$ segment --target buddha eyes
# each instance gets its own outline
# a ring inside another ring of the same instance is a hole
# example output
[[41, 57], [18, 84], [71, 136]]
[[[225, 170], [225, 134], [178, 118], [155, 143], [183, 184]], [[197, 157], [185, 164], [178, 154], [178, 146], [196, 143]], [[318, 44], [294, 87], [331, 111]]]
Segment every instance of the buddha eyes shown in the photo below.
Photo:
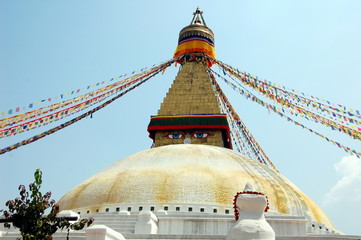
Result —
[[207, 133], [194, 133], [193, 132], [192, 137], [197, 138], [205, 138], [209, 136], [209, 134]]
[[179, 139], [184, 137], [184, 135], [182, 134], [169, 134], [165, 137], [172, 139]]
[[[176, 133], [174, 134], [170, 134], [166, 135], [167, 138], [172, 139], [180, 139], [185, 137], [185, 135], [180, 133]], [[201, 139], [201, 138], [205, 138], [209, 136], [211, 134], [205, 133], [193, 133], [192, 132], [191, 137]]]

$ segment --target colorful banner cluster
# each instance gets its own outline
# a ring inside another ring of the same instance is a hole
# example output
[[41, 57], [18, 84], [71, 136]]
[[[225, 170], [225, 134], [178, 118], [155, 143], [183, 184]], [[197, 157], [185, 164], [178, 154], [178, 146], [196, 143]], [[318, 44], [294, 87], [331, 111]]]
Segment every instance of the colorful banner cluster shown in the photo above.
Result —
[[[351, 108], [349, 112], [345, 106], [333, 104], [326, 100], [322, 100], [330, 104], [328, 105], [318, 102], [313, 99], [317, 99], [321, 101], [319, 98], [312, 96], [307, 95], [301, 92], [293, 90], [293, 89], [289, 91], [283, 86], [272, 84], [268, 81], [264, 80], [264, 81], [259, 80], [258, 77], [253, 76], [244, 72], [242, 72], [237, 69], [233, 68], [228, 65], [216, 60], [216, 62], [222, 69], [224, 71], [236, 76], [239, 79], [245, 84], [259, 91], [262, 95], [266, 95], [270, 99], [285, 104], [291, 103], [295, 105], [300, 104], [304, 107], [313, 109], [320, 112], [321, 116], [323, 114], [328, 117], [333, 121], [338, 121], [339, 123], [348, 125], [355, 130], [360, 129], [352, 124], [361, 124], [361, 121], [354, 119], [356, 117], [361, 118], [360, 112], [357, 109], [355, 114]], [[338, 107], [341, 107], [345, 109], [339, 109]], [[309, 98], [303, 97], [305, 96], [309, 96]]]
[[[11, 126], [20, 122], [26, 121], [28, 120], [48, 113], [68, 106], [88, 99], [110, 90], [114, 88], [132, 81], [147, 73], [153, 72], [156, 67], [152, 67], [151, 69], [144, 71], [139, 74], [134, 75], [127, 78], [104, 87], [93, 91], [62, 102], [56, 103], [49, 106], [44, 107], [32, 110], [32, 111], [16, 115], [8, 118], [0, 119], [0, 130], [8, 126]], [[120, 78], [116, 77], [111, 79], [111, 81]], [[127, 75], [129, 74], [125, 74], [124, 77]], [[147, 69], [149, 68], [144, 68]]]
[[291, 122], [298, 126], [302, 127], [302, 128], [307, 130], [312, 133], [313, 133], [331, 143], [342, 149], [350, 154], [354, 154], [355, 155], [359, 158], [361, 158], [361, 153], [357, 151], [339, 143], [338, 142], [327, 137], [311, 129], [287, 116], [284, 112], [283, 109], [278, 108], [271, 104], [269, 104], [256, 97], [255, 95], [238, 87], [214, 71], [210, 69], [211, 73], [215, 74], [216, 76], [220, 78], [228, 84], [234, 90], [235, 90], [247, 99], [249, 99], [255, 102], [269, 110], [277, 114], [282, 117], [287, 119], [287, 121]]
[[[311, 96], [270, 82], [240, 71], [215, 59], [214, 48], [211, 42], [193, 37], [180, 40], [175, 56], [185, 56], [188, 50], [192, 52], [203, 52], [207, 63], [216, 63], [220, 68], [234, 83], [209, 68], [208, 72], [215, 92], [220, 102], [221, 109], [227, 116], [228, 123], [231, 128], [231, 134], [237, 150], [277, 170], [240, 118], [216, 81], [215, 76], [220, 78], [246, 98], [255, 102], [293, 123], [323, 138], [349, 153], [361, 158], [361, 153], [343, 145], [305, 126], [286, 115], [287, 114], [303, 117], [308, 120], [320, 123], [330, 128], [347, 134], [357, 140], [361, 140], [361, 121], [355, 118], [361, 119], [360, 111], [349, 109], [341, 105], [333, 104], [326, 100]], [[0, 120], [0, 138], [15, 135], [50, 123], [79, 112], [104, 101], [114, 95], [114, 97], [84, 114], [38, 135], [0, 150], [0, 155], [38, 140], [70, 125], [84, 118], [101, 109], [125, 94], [134, 89], [160, 72], [164, 72], [167, 67], [181, 60], [175, 58], [162, 64], [149, 69], [141, 69], [140, 73], [91, 92], [65, 101]], [[277, 107], [258, 98], [250, 92], [244, 89], [246, 85], [282, 107]], [[92, 86], [98, 86], [105, 83], [105, 81]], [[123, 76], [110, 79], [111, 82]], [[80, 89], [68, 95], [79, 93]], [[50, 102], [55, 99], [49, 99], [42, 102]], [[35, 104], [29, 104], [29, 108], [33, 108]], [[14, 112], [20, 112], [21, 108], [17, 108]], [[153, 126], [158, 127], [162, 125], [156, 124]], [[162, 122], [170, 119], [161, 119]], [[158, 119], [153, 122], [160, 123]]]
[[318, 110], [324, 111], [334, 117], [337, 117], [346, 121], [350, 121], [350, 123], [356, 122], [356, 123], [360, 124], [361, 122], [352, 118], [352, 117], [361, 118], [361, 111], [348, 108], [340, 104], [331, 103], [330, 101], [313, 96], [293, 89], [289, 89], [284, 86], [277, 84], [275, 84], [270, 81], [265, 80], [261, 80], [257, 77], [245, 72], [243, 72], [224, 63], [220, 61], [215, 59], [210, 59], [215, 62], [225, 71], [231, 72], [236, 75], [241, 76], [245, 80], [247, 85], [254, 85], [257, 87], [261, 86], [263, 88], [261, 92], [268, 91], [272, 91], [271, 95], [274, 95], [275, 98], [280, 97], [283, 95], [292, 99], [309, 107], [312, 107]]
[[[112, 86], [113, 89], [98, 96], [80, 103], [76, 105], [70, 107], [36, 119], [31, 121], [26, 122], [22, 124], [10, 127], [6, 129], [0, 130], [0, 138], [11, 136], [31, 130], [48, 124], [54, 122], [79, 112], [92, 106], [108, 98], [113, 95], [118, 93], [124, 89], [136, 83], [141, 80], [148, 75], [153, 73], [159, 69], [152, 69], [151, 71], [147, 71], [142, 74], [138, 74], [136, 79], [133, 77], [124, 81], [120, 81]], [[122, 82], [126, 82], [126, 83], [116, 88], [113, 87], [118, 85]], [[108, 87], [105, 88], [108, 89]]]
[[[347, 134], [357, 140], [361, 140], [361, 126], [358, 126], [361, 122], [343, 115], [343, 119], [349, 121], [348, 123], [344, 125], [344, 120], [340, 123], [333, 119], [333, 116], [337, 116], [333, 111], [332, 115], [325, 116], [321, 116], [321, 114], [325, 115], [328, 111], [323, 109], [319, 109], [323, 113], [315, 113], [311, 110], [307, 110], [307, 105], [301, 105], [293, 102], [294, 99], [288, 99], [281, 95], [277, 94], [277, 90], [268, 88], [265, 83], [254, 78], [250, 77], [247, 74], [243, 73], [240, 75], [232, 69], [225, 65], [218, 65], [222, 63], [216, 61], [217, 65], [223, 70], [225, 74], [227, 73], [241, 81], [244, 84], [259, 92], [261, 95], [265, 96], [270, 99], [279, 104], [282, 105], [282, 109], [289, 111], [292, 114], [296, 114], [308, 120], [320, 123], [334, 130], [337, 130]], [[290, 96], [295, 96], [290, 93], [286, 92]], [[315, 106], [315, 104], [309, 104], [309, 106]]]
[[[232, 127], [231, 129], [233, 137], [234, 137], [236, 146], [240, 148], [242, 152], [246, 152], [249, 157], [255, 159], [264, 164], [271, 167], [276, 171], [278, 171], [274, 164], [270, 160], [261, 147], [250, 132], [246, 126], [238, 115], [218, 84], [214, 76], [209, 68], [208, 72], [211, 79], [213, 88], [215, 93], [219, 100], [221, 107], [228, 117], [229, 122]], [[242, 151], [244, 148], [248, 148], [246, 151]]]
[[133, 90], [168, 67], [176, 60], [173, 59], [161, 65], [160, 65], [158, 70], [152, 73], [147, 75], [144, 79], [116, 96], [102, 104], [87, 112], [75, 118], [49, 130], [17, 143], [5, 148], [1, 149], [0, 150], [0, 154], [5, 154], [3, 153], [9, 152], [22, 146], [29, 144], [38, 140], [44, 137], [54, 133], [79, 121], [80, 120], [92, 115], [95, 112], [103, 108], [124, 95], [130, 91]]
[[[105, 81], [99, 82], [95, 84], [89, 85], [85, 88], [74, 90], [67, 92], [56, 97], [50, 97], [41, 99], [43, 100], [36, 101], [32, 103], [26, 104], [25, 106], [13, 108], [6, 111], [1, 111], [0, 113], [0, 117], [3, 117], [7, 115], [12, 115], [21, 111], [24, 111], [35, 108], [43, 103], [48, 103], [60, 100], [62, 100], [68, 97], [83, 91], [86, 90], [103, 85], [106, 83], [119, 79], [123, 77], [124, 78], [127, 76], [143, 72], [148, 69], [164, 63], [166, 62], [163, 62], [159, 64], [154, 64], [150, 67], [146, 67], [141, 69], [135, 70], [131, 72], [112, 78], [108, 81]], [[3, 128], [1, 123], [0, 121], [0, 128]], [[49, 107], [45, 107], [43, 108], [47, 108]]]

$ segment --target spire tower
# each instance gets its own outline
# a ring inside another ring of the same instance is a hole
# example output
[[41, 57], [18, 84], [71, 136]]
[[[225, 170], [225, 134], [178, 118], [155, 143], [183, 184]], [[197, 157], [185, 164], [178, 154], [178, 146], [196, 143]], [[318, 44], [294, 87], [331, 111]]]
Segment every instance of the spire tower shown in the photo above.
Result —
[[148, 128], [155, 147], [173, 144], [182, 144], [186, 143], [211, 145], [230, 148], [229, 128], [226, 115], [222, 114], [220, 109], [218, 100], [213, 90], [207, 68], [211, 66], [211, 62], [207, 60], [206, 56], [213, 58], [215, 57], [214, 44], [214, 34], [206, 25], [201, 11], [197, 8], [190, 25], [184, 28], [180, 31], [177, 48], [175, 52], [174, 56], [182, 66], [162, 103], [157, 115], [151, 117], [151, 121]]

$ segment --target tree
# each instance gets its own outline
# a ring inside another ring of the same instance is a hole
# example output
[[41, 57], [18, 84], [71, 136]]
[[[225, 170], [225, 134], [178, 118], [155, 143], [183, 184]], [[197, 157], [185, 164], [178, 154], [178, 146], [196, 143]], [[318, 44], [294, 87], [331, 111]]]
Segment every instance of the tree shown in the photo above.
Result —
[[[40, 191], [42, 180], [42, 172], [38, 168], [34, 174], [35, 181], [29, 185], [29, 192], [24, 185], [19, 185], [20, 197], [6, 202], [7, 210], [0, 210], [8, 221], [12, 223], [14, 227], [19, 228], [23, 240], [35, 240], [44, 239], [48, 240], [52, 239], [52, 235], [59, 229], [67, 229], [69, 234], [69, 229], [80, 230], [94, 222], [92, 218], [87, 219], [83, 219], [75, 223], [70, 223], [66, 218], [58, 218], [57, 215], [59, 212], [59, 205], [55, 203], [55, 200], [51, 199], [51, 192], [47, 192], [43, 195]], [[50, 213], [45, 216], [45, 211], [50, 207]], [[5, 222], [4, 226], [10, 229], [10, 224]]]

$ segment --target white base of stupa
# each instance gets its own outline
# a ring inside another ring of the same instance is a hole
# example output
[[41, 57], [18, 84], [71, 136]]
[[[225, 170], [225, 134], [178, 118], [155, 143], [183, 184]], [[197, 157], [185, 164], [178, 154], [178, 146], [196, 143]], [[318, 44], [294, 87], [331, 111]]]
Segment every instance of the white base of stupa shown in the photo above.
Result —
[[[106, 231], [109, 236], [100, 236], [99, 230], [96, 237], [91, 237], [91, 233], [86, 229], [82, 231], [72, 231], [70, 234], [70, 239], [84, 239], [88, 240], [113, 239], [121, 239], [117, 233], [120, 233], [126, 239], [220, 239], [224, 240], [229, 230], [235, 223], [235, 221], [232, 213], [228, 214], [212, 213], [166, 211], [160, 210], [152, 213], [147, 221], [147, 214], [143, 214], [151, 211], [146, 210], [139, 212], [129, 212], [125, 211], [115, 212], [105, 212], [82, 214], [82, 218], [93, 217], [95, 220], [92, 226], [105, 226], [110, 229]], [[267, 221], [275, 231], [276, 239], [288, 240], [325, 239], [329, 240], [350, 239], [360, 239], [360, 236], [350, 236], [340, 235], [327, 229], [326, 227], [315, 223], [310, 223], [303, 217], [282, 215], [269, 213], [266, 217]], [[19, 237], [19, 232], [15, 229], [4, 229], [1, 225], [0, 230], [0, 240], [14, 240]], [[64, 239], [67, 233], [67, 231], [54, 233], [54, 240], [59, 239]]]

